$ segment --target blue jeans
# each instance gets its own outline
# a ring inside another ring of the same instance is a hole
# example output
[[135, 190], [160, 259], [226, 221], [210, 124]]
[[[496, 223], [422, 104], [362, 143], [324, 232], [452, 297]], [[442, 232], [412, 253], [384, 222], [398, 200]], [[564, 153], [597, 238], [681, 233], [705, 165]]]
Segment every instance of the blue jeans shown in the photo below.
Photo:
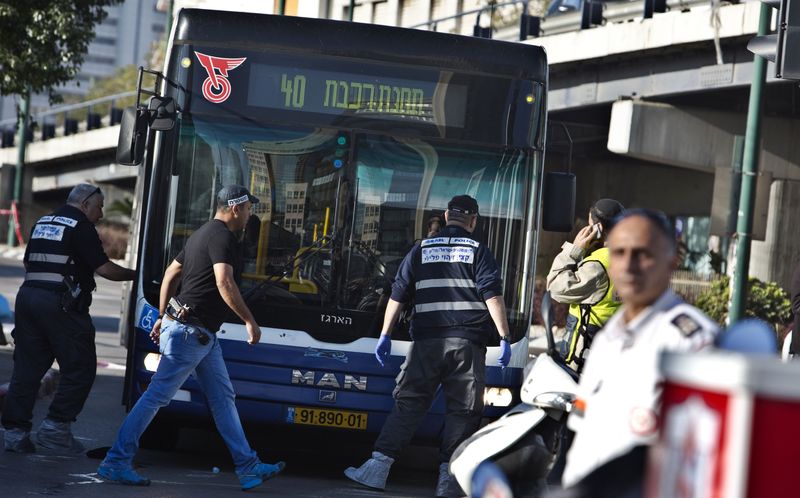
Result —
[[[205, 329], [176, 322], [165, 317], [161, 327], [160, 346], [161, 360], [149, 386], [123, 422], [114, 445], [108, 452], [102, 465], [114, 470], [131, 469], [133, 458], [138, 448], [139, 439], [160, 408], [167, 405], [192, 372], [196, 372], [196, 377], [207, 398], [215, 423], [232, 456], [237, 474], [246, 474], [260, 461], [246, 439], [234, 401], [235, 397], [232, 385], [223, 359], [220, 345], [216, 336]], [[203, 333], [211, 338], [205, 346], [198, 341], [197, 334]]]

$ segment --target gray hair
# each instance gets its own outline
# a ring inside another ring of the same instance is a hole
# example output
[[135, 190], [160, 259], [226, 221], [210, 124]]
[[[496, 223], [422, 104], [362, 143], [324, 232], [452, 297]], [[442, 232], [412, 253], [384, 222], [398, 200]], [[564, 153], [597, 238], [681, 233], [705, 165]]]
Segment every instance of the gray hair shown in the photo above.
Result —
[[66, 203], [72, 205], [78, 206], [96, 192], [103, 195], [98, 186], [86, 183], [82, 183], [75, 186], [69, 193]]
[[478, 216], [475, 214], [466, 214], [456, 211], [448, 209], [447, 212], [447, 216], [448, 224], [455, 224], [463, 227], [464, 228], [468, 227], [473, 217]]

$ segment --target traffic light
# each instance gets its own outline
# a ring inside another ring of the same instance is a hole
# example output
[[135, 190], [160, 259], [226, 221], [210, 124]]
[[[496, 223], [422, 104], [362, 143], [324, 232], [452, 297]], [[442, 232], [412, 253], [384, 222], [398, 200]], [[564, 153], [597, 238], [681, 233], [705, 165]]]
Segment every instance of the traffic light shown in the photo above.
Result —
[[473, 36], [491, 39], [493, 30], [491, 24], [491, 13], [490, 16], [490, 25], [487, 27], [481, 27], [480, 22], [481, 12], [478, 12], [473, 30]]
[[775, 77], [792, 80], [800, 80], [800, 0], [762, 0], [762, 2], [778, 10], [777, 30], [775, 34], [754, 37], [747, 45], [748, 50], [758, 56], [775, 63]]
[[536, 38], [540, 36], [541, 17], [525, 14], [521, 14], [520, 19], [520, 41], [524, 41], [531, 36]]
[[654, 13], [665, 13], [667, 10], [667, 4], [666, 0], [644, 0], [644, 5], [643, 18], [652, 18]]
[[581, 29], [587, 29], [594, 25], [601, 25], [603, 22], [603, 18], [602, 14], [603, 10], [603, 3], [599, 0], [583, 0], [582, 5]]

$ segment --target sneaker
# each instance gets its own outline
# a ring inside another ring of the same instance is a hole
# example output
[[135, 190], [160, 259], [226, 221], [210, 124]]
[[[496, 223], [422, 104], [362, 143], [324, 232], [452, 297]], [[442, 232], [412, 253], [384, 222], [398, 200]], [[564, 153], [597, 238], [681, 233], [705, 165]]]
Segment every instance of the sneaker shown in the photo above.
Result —
[[150, 479], [142, 476], [132, 469], [119, 470], [115, 470], [102, 465], [98, 467], [97, 474], [102, 478], [108, 481], [116, 482], [121, 484], [135, 486], [147, 486], [151, 483]]
[[460, 498], [466, 496], [456, 479], [449, 471], [449, 463], [445, 462], [440, 464], [439, 469], [439, 475], [435, 494], [436, 498]]
[[260, 485], [265, 481], [274, 477], [285, 468], [285, 463], [281, 461], [274, 464], [260, 463], [256, 464], [249, 473], [240, 475], [239, 479], [242, 491], [248, 490]]
[[85, 448], [80, 442], [76, 440], [71, 432], [69, 422], [58, 422], [48, 418], [45, 418], [39, 428], [36, 439], [38, 444], [43, 447], [48, 449], [70, 454], [80, 454], [85, 452]]
[[17, 428], [4, 430], [4, 445], [5, 451], [20, 453], [34, 453], [36, 450], [35, 446], [30, 437], [30, 432]]
[[345, 476], [358, 483], [373, 489], [384, 490], [390, 469], [394, 459], [380, 452], [374, 451], [371, 458], [358, 468], [352, 467], [347, 468], [344, 472]]
[[513, 494], [507, 479], [500, 468], [495, 464], [489, 460], [485, 460], [477, 468], [474, 472], [471, 479], [471, 492], [473, 496], [499, 498], [513, 498]]

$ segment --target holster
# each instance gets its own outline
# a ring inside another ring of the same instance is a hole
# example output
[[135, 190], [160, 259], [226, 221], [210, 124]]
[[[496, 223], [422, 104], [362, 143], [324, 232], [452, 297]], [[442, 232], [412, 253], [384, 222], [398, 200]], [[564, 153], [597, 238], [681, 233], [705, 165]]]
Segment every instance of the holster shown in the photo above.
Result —
[[191, 307], [181, 303], [173, 296], [169, 301], [166, 310], [166, 314], [172, 319], [180, 323], [198, 326], [203, 328], [207, 328]]
[[70, 275], [65, 275], [63, 279], [63, 283], [65, 286], [65, 290], [61, 296], [61, 307], [66, 312], [70, 312], [81, 311], [83, 300], [81, 298], [82, 291], [80, 286]]

